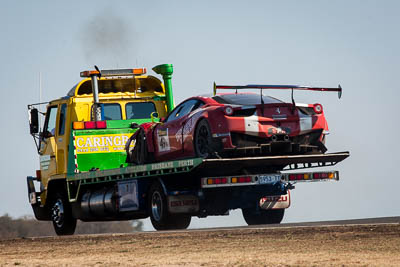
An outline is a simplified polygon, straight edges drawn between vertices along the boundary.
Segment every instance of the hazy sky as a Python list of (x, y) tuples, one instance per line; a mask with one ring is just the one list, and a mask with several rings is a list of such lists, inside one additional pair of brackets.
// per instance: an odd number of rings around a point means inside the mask
[[(301, 184), (292, 192), (292, 206), (287, 210), (284, 222), (390, 216), (400, 216), (400, 197), (397, 191), (400, 186), (399, 163), (399, 102), (400, 38), (400, 1), (126, 1), (98, 1), (2, 1), (0, 12), (1, 33), (0, 52), (0, 71), (2, 99), (0, 135), (3, 149), (0, 158), (0, 215), (7, 213), (15, 217), (32, 214), (28, 201), (25, 176), (34, 174), (40, 163), (32, 138), (29, 134), (26, 105), (39, 100), (39, 71), (42, 75), (43, 100), (47, 101), (63, 96), (80, 80), (79, 71), (93, 68), (94, 63), (101, 68), (147, 67), (151, 74), (151, 67), (163, 63), (172, 63), (174, 67), (173, 84), (176, 104), (193, 95), (211, 93), (213, 82), (229, 84), (263, 83), (268, 84), (303, 84), (317, 86), (336, 86), (340, 83), (344, 90), (342, 99), (338, 100), (336, 94), (315, 92), (295, 93), (295, 98), (298, 102), (323, 104), (331, 133), (326, 141), (329, 152), (350, 151), (352, 156), (334, 168), (340, 171), (340, 182)], [(235, 225), (244, 225), (240, 211), (235, 211), (229, 216), (193, 220), (190, 227)], [(272, 91), (272, 95), (289, 99), (289, 95)], [(146, 219), (146, 229), (151, 229), (150, 222)]]

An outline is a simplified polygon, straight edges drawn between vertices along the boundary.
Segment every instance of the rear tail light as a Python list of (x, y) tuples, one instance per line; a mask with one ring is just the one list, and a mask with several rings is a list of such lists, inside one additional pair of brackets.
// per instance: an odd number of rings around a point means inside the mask
[(322, 172), (318, 173), (314, 173), (313, 175), (313, 179), (334, 179), (335, 177), (335, 173), (333, 172)]
[(207, 179), (207, 183), (208, 185), (219, 184), (226, 184), (228, 183), (228, 179), (226, 178), (209, 178)]
[(78, 122), (73, 122), (73, 129), (76, 130), (80, 130), (85, 128), (84, 124), (85, 123), (80, 121)]
[(91, 129), (106, 129), (107, 127), (107, 122), (105, 121), (92, 121), (82, 122), (78, 121), (80, 122), (73, 122), (73, 128), (74, 130)]
[(208, 178), (204, 178), (205, 180), (201, 183), (208, 185), (220, 185), (229, 184), (248, 183), (252, 183), (253, 181), (252, 177), (250, 176), (244, 176), (240, 177), (224, 177)]
[(295, 173), (287, 174), (286, 179), (286, 180), (291, 181), (314, 180), (329, 179), (337, 179), (337, 177), (335, 174), (335, 172), (318, 172), (314, 173)]
[(245, 176), (247, 177), (239, 177), (238, 180), (239, 183), (248, 183), (252, 182), (252, 178), (249, 176)]
[(85, 129), (95, 129), (96, 125), (94, 121), (87, 121), (89, 122), (84, 122)]
[(233, 114), (233, 108), (229, 106), (225, 107), (224, 110), (225, 114), (229, 116)]
[(39, 182), (41, 179), (41, 170), (36, 170), (36, 177)]
[(316, 114), (321, 114), (323, 110), (322, 105), (320, 104), (314, 104), (314, 105), (313, 107)]
[(96, 128), (99, 129), (103, 129), (107, 128), (107, 126), (106, 121), (96, 121)]

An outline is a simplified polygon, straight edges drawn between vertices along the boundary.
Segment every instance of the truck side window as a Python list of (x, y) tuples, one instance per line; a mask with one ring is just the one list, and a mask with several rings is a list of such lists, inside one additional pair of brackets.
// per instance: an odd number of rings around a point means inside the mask
[(121, 108), (119, 104), (104, 104), (104, 114), (105, 120), (122, 120)]
[(59, 128), (58, 135), (64, 135), (65, 131), (66, 112), (66, 104), (62, 104), (60, 111), (59, 124)]
[(152, 117), (150, 115), (151, 113), (156, 111), (155, 106), (153, 102), (133, 102), (135, 103), (130, 103), (126, 104), (126, 118), (129, 119), (143, 119)]
[(46, 118), (43, 132), (45, 137), (50, 135), (51, 133), (51, 136), (54, 136), (55, 132), (56, 122), (57, 110), (58, 110), (57, 106), (51, 106), (53, 107), (49, 107), (46, 114)]

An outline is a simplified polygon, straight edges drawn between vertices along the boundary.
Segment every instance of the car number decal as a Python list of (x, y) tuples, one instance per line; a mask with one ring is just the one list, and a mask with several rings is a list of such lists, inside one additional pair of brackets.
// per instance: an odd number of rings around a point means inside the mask
[(164, 129), (166, 130), (157, 130), (157, 137), (159, 152), (163, 152), (170, 151), (170, 145), (168, 135), (168, 129)]

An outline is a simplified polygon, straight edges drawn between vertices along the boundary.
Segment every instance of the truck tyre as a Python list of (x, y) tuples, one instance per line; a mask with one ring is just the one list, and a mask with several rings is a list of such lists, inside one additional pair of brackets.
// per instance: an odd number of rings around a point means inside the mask
[(210, 152), (215, 152), (210, 150), (212, 146), (212, 137), (211, 130), (209, 124), (206, 119), (202, 119), (197, 125), (195, 132), (194, 140), (194, 144), (195, 152), (197, 157), (207, 158), (210, 154)]
[(171, 221), (171, 228), (169, 229), (187, 229), (190, 224), (191, 220), (191, 216), (190, 215), (178, 214), (177, 214), (172, 216), (173, 221)]
[(52, 220), (54, 229), (57, 235), (70, 235), (74, 234), (76, 226), (77, 221), (72, 215), (71, 207), (65, 194), (57, 193), (51, 200), (50, 212), (51, 220)]
[(254, 209), (242, 209), (242, 212), (244, 219), (248, 225), (270, 224), (279, 224), (282, 220), (284, 216), (284, 209), (275, 209), (267, 210), (259, 209), (259, 212)]
[(186, 229), (189, 225), (191, 220), (191, 216), (189, 215), (178, 214), (178, 215), (168, 213), (168, 209), (167, 198), (159, 181), (155, 181), (150, 188), (148, 196), (149, 196), (148, 205), (150, 217), (153, 227), (157, 230)]

